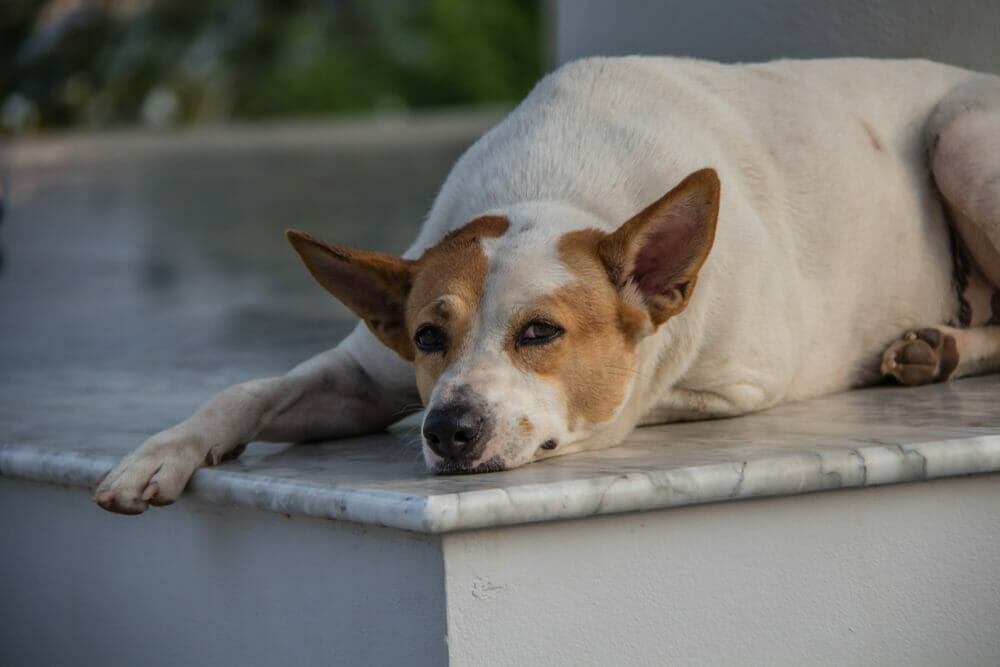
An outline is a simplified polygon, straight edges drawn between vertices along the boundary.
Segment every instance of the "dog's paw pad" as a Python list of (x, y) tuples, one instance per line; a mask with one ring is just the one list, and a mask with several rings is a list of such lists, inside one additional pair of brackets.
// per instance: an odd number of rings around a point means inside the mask
[(884, 353), (881, 368), (883, 374), (894, 378), (903, 385), (912, 386), (947, 380), (957, 368), (959, 356), (955, 338), (951, 335), (934, 328), (924, 328), (909, 331), (899, 340), (891, 344)]

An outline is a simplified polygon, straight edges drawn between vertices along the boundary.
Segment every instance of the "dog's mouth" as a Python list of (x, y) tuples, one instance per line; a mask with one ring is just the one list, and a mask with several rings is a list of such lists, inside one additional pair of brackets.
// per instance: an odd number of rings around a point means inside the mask
[(496, 455), (485, 461), (473, 466), (460, 462), (444, 460), (439, 463), (435, 464), (434, 471), (437, 474), (474, 474), (494, 472), (498, 472), (507, 469), (506, 464), (500, 456)]
[[(451, 474), (455, 475), (462, 474), (477, 474), (503, 471), (510, 468), (500, 455), (496, 455), (473, 466), (466, 462), (443, 460), (434, 465), (433, 473), (446, 475)], [(539, 453), (556, 449), (559, 445), (555, 440), (549, 439), (540, 444), (537, 449)]]

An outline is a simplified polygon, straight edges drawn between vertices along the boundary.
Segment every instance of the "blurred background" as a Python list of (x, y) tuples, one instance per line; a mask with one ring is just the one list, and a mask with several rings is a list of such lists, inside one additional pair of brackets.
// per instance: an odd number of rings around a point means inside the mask
[(321, 115), (342, 112), (379, 112), (456, 105), (479, 105), (515, 100), (525, 95), (543, 71), (542, 0), (492, 0), (483, 3), (458, 0), (198, 0), (0, 0), (0, 123), (9, 132), (58, 127), (95, 127), (139, 123), (157, 127), (203, 122)]
[(283, 238), (291, 226), (341, 244), (401, 253), (412, 239), (448, 171), (461, 152), (527, 93), (546, 68), (547, 5), (539, 0), (307, 0), (0, 0), (0, 442), (121, 452), (190, 413), (198, 404), (230, 383), (278, 373), (333, 345), (354, 326), (355, 317), (315, 284)]
[(1000, 23), (1000, 4), (993, 0), (959, 0), (944, 4), (930, 0), (760, 0), (750, 3), (733, 0), (706, 0), (696, 3), (649, 0), (377, 0), (0, 0), (0, 130), (9, 133), (50, 128), (93, 128), (137, 124), (161, 128), (196, 123), (321, 116), (345, 112), (372, 113), (514, 102), (525, 95), (543, 72), (562, 62), (589, 55), (638, 53), (687, 55), (726, 61), (829, 56), (927, 57), (972, 68), (996, 71), (1000, 57), (996, 28)]
[(790, 56), (927, 57), (983, 70), (1000, 71), (1000, 4), (995, 0), (756, 0), (701, 0), (697, 2), (647, 0), (0, 0), (0, 441), (121, 450), (187, 416), (198, 403), (230, 383), (279, 372), (334, 344), (355, 325), (353, 316), (314, 283), (282, 237), (291, 226), (343, 245), (401, 253), (414, 236), (449, 170), (464, 149), (506, 114), (545, 72), (568, 60), (588, 55), (640, 53), (696, 56), (731, 62)]

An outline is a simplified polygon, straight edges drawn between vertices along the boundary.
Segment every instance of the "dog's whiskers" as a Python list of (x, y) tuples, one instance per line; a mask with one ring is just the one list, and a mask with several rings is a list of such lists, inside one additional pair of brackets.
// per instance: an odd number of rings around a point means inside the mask
[(395, 418), (397, 416), (401, 418), (420, 411), (425, 407), (420, 403), (409, 403), (402, 406), (392, 414)]

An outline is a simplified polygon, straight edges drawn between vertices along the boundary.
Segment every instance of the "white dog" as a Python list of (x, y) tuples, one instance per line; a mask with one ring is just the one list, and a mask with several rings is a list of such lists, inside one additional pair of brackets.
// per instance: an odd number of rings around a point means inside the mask
[(432, 472), (498, 471), (556, 455), (617, 444), (638, 424), (736, 415), (878, 381), (887, 373), (906, 385), (937, 381), (1000, 367), (1000, 218), (1000, 79), (929, 62), (860, 60), (790, 61), (730, 66), (690, 60), (639, 57), (577, 61), (546, 77), (510, 116), (468, 150), (449, 175), (417, 240), (403, 258), (331, 246), (294, 230), (287, 236), (317, 280), (364, 320), (339, 346), (276, 378), (247, 382), (220, 393), (184, 423), (153, 436), (102, 479), (94, 499), (105, 509), (130, 514), (176, 500), (196, 467), (236, 455), (246, 442), (326, 440), (380, 431), (419, 399), (427, 406), (422, 426), (424, 458)]

